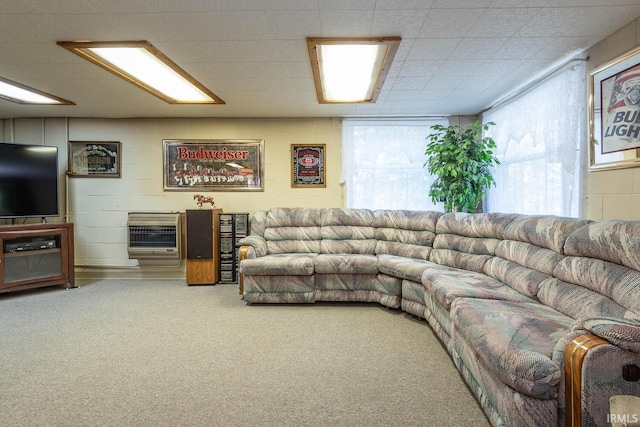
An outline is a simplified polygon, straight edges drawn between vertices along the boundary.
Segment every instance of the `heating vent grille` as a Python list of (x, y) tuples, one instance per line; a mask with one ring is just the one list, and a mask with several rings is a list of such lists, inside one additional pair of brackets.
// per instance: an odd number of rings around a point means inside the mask
[(129, 246), (133, 248), (142, 248), (146, 247), (153, 248), (175, 248), (177, 245), (177, 232), (175, 226), (129, 226), (130, 245)]
[(181, 243), (182, 229), (181, 231), (182, 214), (178, 212), (130, 212), (128, 216), (128, 254), (130, 259), (138, 259), (140, 264), (147, 263), (148, 260), (165, 262), (173, 259), (178, 265), (182, 257)]

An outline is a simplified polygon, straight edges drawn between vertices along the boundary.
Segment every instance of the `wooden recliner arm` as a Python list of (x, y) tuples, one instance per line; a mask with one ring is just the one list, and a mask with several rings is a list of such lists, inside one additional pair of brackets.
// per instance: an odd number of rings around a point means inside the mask
[[(244, 245), (240, 247), (239, 252), (239, 262), (245, 259), (247, 259), (248, 255), (248, 252), (251, 247), (252, 246)], [(238, 272), (239, 294), (243, 296), (244, 290), (244, 275)]]
[(576, 337), (567, 347), (564, 358), (565, 388), (565, 407), (566, 427), (577, 427), (581, 426), (581, 397), (582, 369), (584, 360), (590, 349), (603, 344), (609, 344), (608, 341), (592, 334), (586, 334)]

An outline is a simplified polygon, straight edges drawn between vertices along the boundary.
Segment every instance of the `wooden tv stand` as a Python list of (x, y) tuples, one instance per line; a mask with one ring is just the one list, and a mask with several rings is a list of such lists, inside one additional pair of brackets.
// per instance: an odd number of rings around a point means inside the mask
[(35, 224), (0, 225), (0, 293), (42, 287), (60, 285), (68, 287), (75, 287), (73, 223), (33, 223)]

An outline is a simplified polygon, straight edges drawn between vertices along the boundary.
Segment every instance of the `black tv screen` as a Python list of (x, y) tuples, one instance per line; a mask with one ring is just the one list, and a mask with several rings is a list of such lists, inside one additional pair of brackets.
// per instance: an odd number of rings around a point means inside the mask
[(59, 216), (58, 187), (58, 158), (57, 147), (6, 143), (0, 142), (0, 218), (39, 217)]

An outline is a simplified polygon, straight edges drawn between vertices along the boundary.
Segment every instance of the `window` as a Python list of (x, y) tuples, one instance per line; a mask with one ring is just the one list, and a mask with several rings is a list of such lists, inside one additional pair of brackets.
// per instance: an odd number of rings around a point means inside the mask
[(354, 208), (385, 209), (442, 210), (442, 204), (434, 205), (429, 198), (428, 193), (433, 179), (423, 166), (426, 160), (425, 151), (427, 136), (431, 133), (430, 126), (435, 124), (448, 125), (448, 119), (430, 119), (426, 120), (344, 120), (342, 124), (343, 166), (341, 181), (346, 187), (347, 207)]
[(579, 217), (581, 209), (580, 196), (581, 177), (585, 156), (581, 147), (586, 139), (586, 65), (584, 61), (574, 61), (517, 97), (498, 107), (489, 110), (483, 114), (483, 122), (496, 122), (487, 133), (497, 142), (496, 154), (501, 163), (494, 170), (496, 185), (487, 191), (487, 207), (489, 211), (531, 214), (546, 214)]

